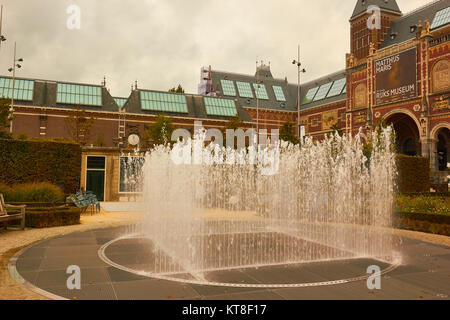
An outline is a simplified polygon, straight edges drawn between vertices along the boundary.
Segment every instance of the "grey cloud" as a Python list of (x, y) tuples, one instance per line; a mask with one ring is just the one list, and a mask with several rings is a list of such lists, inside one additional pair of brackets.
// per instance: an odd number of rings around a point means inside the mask
[[(0, 51), (0, 74), (5, 74), (12, 61), (13, 40), (17, 41), (19, 54), (26, 60), (18, 76), (89, 83), (101, 83), (103, 76), (107, 76), (107, 84), (114, 96), (128, 96), (132, 82), (137, 80), (141, 88), (165, 90), (180, 83), (191, 93), (196, 93), (200, 68), (204, 65), (212, 65), (215, 69), (244, 73), (255, 73), (255, 59), (270, 61), (274, 75), (281, 78), (287, 76), (290, 82), (296, 83), (296, 69), (289, 63), (297, 54), (297, 43), (301, 44), (302, 60), (308, 71), (302, 81), (307, 81), (344, 68), (345, 53), (349, 51), (349, 18), (353, 10), (356, 0), (211, 0), (141, 0), (137, 1), (111, 0), (0, 0), (4, 7), (4, 33), (8, 39)], [(82, 30), (72, 31), (66, 28), (67, 13), (66, 9), (71, 3), (81, 6)], [(424, 0), (397, 0), (404, 13), (429, 2)]]

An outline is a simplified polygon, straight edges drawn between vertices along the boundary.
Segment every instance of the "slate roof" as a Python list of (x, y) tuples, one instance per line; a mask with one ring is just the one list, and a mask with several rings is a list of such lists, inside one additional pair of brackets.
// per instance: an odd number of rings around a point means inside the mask
[[(298, 88), (297, 84), (289, 84), (286, 79), (279, 79), (273, 78), (270, 72), (264, 70), (265, 77), (258, 76), (258, 80), (265, 84), (267, 93), (269, 98), (268, 100), (259, 99), (259, 108), (263, 109), (296, 112), (297, 110), (297, 104)], [(343, 93), (336, 96), (309, 103), (304, 103), (304, 99), (309, 89), (331, 82), (341, 79), (346, 77), (346, 71), (342, 70), (328, 75), (303, 84), (301, 84), (301, 111), (319, 106), (328, 104), (346, 99), (346, 94)], [(235, 73), (211, 70), (213, 85), (217, 96), (224, 97), (221, 80), (226, 80), (246, 82), (251, 84), (256, 83), (257, 79), (256, 75), (247, 75)], [(257, 105), (254, 87), (252, 87), (254, 99), (240, 97), (237, 89), (236, 91), (237, 95), (236, 99), (238, 100), (240, 105), (246, 108), (256, 108)], [(282, 87), (287, 102), (277, 101), (273, 88), (274, 85)]]
[[(321, 100), (315, 101), (308, 103), (304, 103), (306, 95), (310, 89), (321, 86), (330, 82), (336, 81), (340, 79), (346, 78), (346, 70), (344, 69), (325, 76), (308, 82), (301, 85), (301, 110), (305, 110), (324, 105), (329, 104), (340, 101), (346, 100), (346, 89), (340, 94), (333, 97), (326, 98)], [(297, 85), (296, 87), (290, 90), (297, 90)]]
[[(32, 101), (28, 101), (17, 99), (15, 99), (15, 104), (26, 106), (34, 106), (56, 108), (62, 108), (75, 109), (79, 105), (75, 104), (57, 103), (57, 89), (58, 83), (97, 87), (101, 89), (102, 102), (102, 106), (97, 106), (81, 105), (85, 110), (102, 111), (117, 112), (119, 108), (116, 102), (108, 91), (106, 87), (100, 85), (62, 81), (58, 81), (35, 79), (30, 78), (16, 77), (16, 81), (20, 79), (34, 81), (33, 97)], [(0, 76), (2, 78), (13, 79), (9, 76)]]
[[(188, 113), (165, 112), (150, 110), (146, 110), (142, 108), (140, 91), (145, 91), (167, 93), (167, 92), (151, 90), (138, 89), (133, 91), (130, 96), (124, 107), (128, 113), (141, 114), (149, 114), (154, 115), (163, 113), (170, 116), (179, 117), (184, 117), (217, 120), (230, 120), (230, 117), (223, 116), (209, 115), (207, 113), (203, 96), (190, 94), (179, 94), (185, 96), (186, 98)], [(253, 122), (253, 121), (249, 114), (239, 104), (236, 100), (223, 97), (221, 97), (235, 102), (239, 120), (246, 122)]]
[[(223, 90), (221, 80), (229, 80), (234, 81), (234, 83), (237, 95), (231, 98), (237, 99), (240, 105), (247, 108), (257, 108), (257, 103), (259, 108), (286, 111), (296, 111), (297, 93), (295, 95), (291, 95), (291, 90), (289, 90), (287, 80), (283, 79), (275, 79), (270, 72), (265, 71), (258, 73), (258, 80), (256, 75), (249, 75), (213, 70), (211, 70), (212, 80), (214, 89), (218, 97), (228, 97), (223, 94)], [(238, 90), (236, 86), (236, 81), (250, 83), (253, 96), (253, 98), (240, 97)], [(269, 98), (268, 100), (260, 99), (256, 99), (255, 90), (253, 85), (259, 81), (264, 84)], [(286, 102), (277, 100), (274, 92), (272, 86), (280, 86), (282, 89), (286, 99)]]
[[(391, 25), (390, 31), (387, 34), (382, 44), (381, 48), (385, 48), (390, 46), (396, 44), (415, 38), (417, 31), (411, 32), (410, 27), (418, 24), (418, 20), (422, 20), (422, 25), (427, 18), (432, 25), (435, 16), (437, 12), (450, 6), (450, 0), (440, 0), (432, 2), (413, 11), (394, 21)], [(394, 39), (390, 38), (392, 34), (396, 34)]]
[[(28, 78), (16, 77), (16, 80), (30, 80), (34, 82), (33, 97), (32, 101), (15, 99), (15, 105), (55, 108), (61, 108), (74, 109), (79, 106), (75, 104), (57, 103), (57, 89), (58, 83), (88, 86), (95, 86), (101, 88), (102, 106), (79, 105), (84, 109), (93, 111), (117, 112), (124, 107), (127, 113), (144, 114), (159, 114), (163, 112), (159, 111), (142, 110), (140, 95), (140, 90), (133, 90), (131, 94), (128, 98), (118, 98), (112, 96), (105, 86), (71, 82), (43, 80)], [(207, 115), (203, 96), (185, 94), (187, 101), (188, 113), (182, 113), (164, 112), (167, 116), (185, 117), (218, 120), (229, 120), (230, 117)], [(245, 122), (253, 122), (248, 113), (236, 102), (236, 107), (239, 119)], [(123, 106), (119, 106), (117, 99), (125, 99), (126, 101)], [(13, 79), (8, 76), (0, 76), (2, 78)], [(152, 90), (145, 90), (148, 91), (156, 92)]]
[(398, 13), (401, 13), (400, 9), (396, 1), (394, 0), (358, 0), (350, 20), (351, 20), (363, 13), (367, 11), (368, 7), (372, 5), (380, 7), (382, 9)]

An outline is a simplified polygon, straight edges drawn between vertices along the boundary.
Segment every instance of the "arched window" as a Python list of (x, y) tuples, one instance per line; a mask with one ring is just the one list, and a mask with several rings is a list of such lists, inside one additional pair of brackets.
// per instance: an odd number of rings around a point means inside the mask
[(436, 63), (433, 69), (432, 82), (433, 92), (439, 92), (443, 91), (450, 90), (450, 62), (446, 59), (444, 59)]

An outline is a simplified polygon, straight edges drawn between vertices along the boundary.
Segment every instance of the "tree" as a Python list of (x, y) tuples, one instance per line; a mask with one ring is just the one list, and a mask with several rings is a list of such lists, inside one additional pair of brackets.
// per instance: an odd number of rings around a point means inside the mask
[(12, 134), (8, 132), (5, 128), (9, 126), (10, 118), (11, 120), (10, 103), (11, 103), (10, 99), (2, 98), (0, 98), (0, 139), (12, 139)]
[(149, 126), (144, 135), (144, 139), (148, 141), (149, 139), (151, 143), (158, 145), (164, 145), (171, 142), (171, 138), (172, 134), (176, 127), (172, 123), (172, 117), (167, 117), (163, 114), (159, 114), (155, 122)]
[(331, 126), (331, 128), (334, 134), (335, 133), (337, 133), (341, 138), (343, 135), (343, 130), (339, 127), (337, 123), (335, 123), (335, 124)]
[(185, 93), (185, 91), (180, 84), (179, 84), (177, 88), (173, 87), (174, 88), (169, 89), (169, 92), (174, 93)]
[(70, 135), (73, 140), (81, 145), (86, 145), (91, 137), (91, 130), (96, 120), (97, 119), (93, 117), (89, 117), (85, 109), (82, 109), (79, 105), (73, 112), (66, 120), (66, 124)]
[[(235, 117), (228, 121), (226, 125), (225, 124), (225, 128), (223, 131), (223, 142), (225, 147), (227, 147), (226, 132), (226, 130), (236, 130), (242, 127), (242, 121), (238, 119), (240, 118), (237, 116), (235, 116)], [(237, 148), (237, 144), (235, 141), (234, 146), (235, 150)]]
[(242, 121), (238, 119), (240, 118), (237, 116), (235, 116), (235, 117), (228, 121), (226, 125), (226, 129), (230, 129), (234, 130), (239, 129), (242, 125)]
[(280, 139), (284, 141), (290, 142), (293, 144), (298, 144), (300, 141), (298, 137), (294, 134), (293, 125), (293, 123), (289, 122), (285, 122), (280, 130), (279, 135), (280, 135)]
[[(367, 143), (363, 145), (363, 152), (365, 156), (370, 160), (374, 147), (371, 135), (370, 137), (369, 135)], [(388, 125), (383, 118), (377, 122), (375, 130), (376, 134), (377, 137), (381, 137), (382, 131), (388, 127)], [(393, 130), (390, 137), (391, 141), (391, 152), (395, 152), (397, 148), (396, 141), (396, 135), (394, 130)]]

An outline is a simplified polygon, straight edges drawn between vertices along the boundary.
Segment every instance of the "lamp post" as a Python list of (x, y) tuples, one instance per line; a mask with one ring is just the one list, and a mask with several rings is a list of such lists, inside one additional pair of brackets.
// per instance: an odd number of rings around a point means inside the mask
[(297, 65), (298, 71), (298, 95), (297, 102), (298, 118), (297, 125), (298, 133), (298, 137), (301, 138), (301, 132), (300, 113), (300, 99), (301, 95), (300, 88), (300, 79), (301, 73), (306, 73), (306, 70), (301, 68), (300, 55), (300, 46), (298, 46), (298, 58), (297, 60), (293, 60), (292, 64), (295, 65)]
[(0, 13), (0, 48), (1, 50), (1, 46), (2, 42), (6, 41), (6, 38), (3, 36), (2, 31), (2, 22), (3, 10), (3, 6), (1, 6)]
[(15, 80), (16, 66), (19, 70), (22, 66), (16, 62), (23, 62), (23, 58), (16, 59), (16, 41), (14, 44), (14, 55), (13, 66), (7, 70), (10, 72), (13, 72), (13, 83), (11, 100), (10, 115), (10, 133), (13, 133), (13, 120), (14, 106), (15, 86)]

